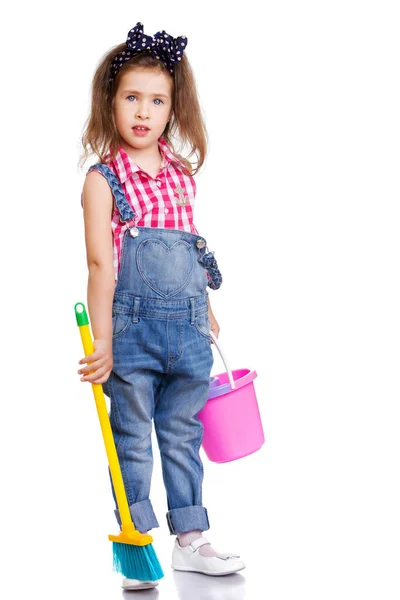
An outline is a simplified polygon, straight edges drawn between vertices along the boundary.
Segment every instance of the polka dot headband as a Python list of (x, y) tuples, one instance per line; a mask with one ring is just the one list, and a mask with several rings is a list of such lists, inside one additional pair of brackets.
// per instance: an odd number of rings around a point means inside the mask
[(158, 32), (153, 37), (143, 34), (143, 24), (139, 22), (129, 31), (126, 43), (126, 49), (118, 53), (111, 64), (111, 76), (109, 80), (111, 83), (116, 75), (122, 64), (141, 52), (150, 51), (155, 57), (165, 64), (172, 75), (174, 74), (174, 67), (182, 58), (183, 52), (186, 47), (188, 41), (186, 36), (181, 36), (175, 39), (164, 31)]

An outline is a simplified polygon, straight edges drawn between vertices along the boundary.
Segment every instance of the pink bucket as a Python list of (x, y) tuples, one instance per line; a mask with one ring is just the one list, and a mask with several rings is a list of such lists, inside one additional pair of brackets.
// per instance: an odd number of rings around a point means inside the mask
[(256, 371), (251, 371), (247, 369), (230, 370), (219, 342), (211, 331), (211, 336), (224, 362), (226, 372), (211, 377), (209, 395), (208, 400), (203, 410), (199, 413), (199, 418), (204, 427), (204, 434), (202, 444), (207, 457), (214, 462), (221, 463), (235, 460), (253, 453), (262, 447), (265, 439), (253, 381), (257, 375)]

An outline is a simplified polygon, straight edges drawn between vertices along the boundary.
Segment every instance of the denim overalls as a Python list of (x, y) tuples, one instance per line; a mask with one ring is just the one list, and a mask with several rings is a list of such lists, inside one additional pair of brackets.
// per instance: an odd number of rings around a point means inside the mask
[[(213, 360), (208, 315), (206, 270), (201, 261), (206, 245), (204, 238), (182, 230), (133, 226), (125, 232), (121, 254), (121, 263), (113, 300), (112, 316), (113, 338), (113, 370), (103, 389), (110, 398), (110, 418), (130, 510), (135, 527), (142, 532), (159, 526), (149, 498), (153, 462), (151, 436), (153, 419), (160, 452), (164, 484), (166, 489), (168, 506), (167, 519), (170, 533), (175, 534), (198, 529), (202, 531), (209, 529), (207, 510), (202, 505), (202, 491), (203, 469), (199, 454), (203, 433), (203, 427), (197, 416), (207, 401)], [(90, 167), (105, 176), (111, 188), (122, 221), (134, 223), (135, 215), (127, 200), (117, 177), (106, 165), (99, 163)], [(116, 509), (115, 513), (120, 523), (119, 513)]]

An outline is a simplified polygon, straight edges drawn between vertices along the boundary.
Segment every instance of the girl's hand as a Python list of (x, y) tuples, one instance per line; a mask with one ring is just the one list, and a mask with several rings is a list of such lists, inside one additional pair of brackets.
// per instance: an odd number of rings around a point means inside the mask
[(82, 382), (87, 381), (94, 384), (98, 384), (103, 383), (108, 380), (113, 366), (112, 343), (106, 340), (100, 339), (93, 342), (95, 351), (91, 354), (83, 358), (79, 362), (79, 364), (88, 363), (92, 363), (78, 370), (78, 374), (82, 375), (81, 380)]
[[(218, 338), (220, 328), (216, 319), (211, 310), (212, 309), (210, 309), (208, 314), (211, 327), (211, 330), (216, 337)], [(215, 343), (214, 342), (211, 338), (211, 343)]]

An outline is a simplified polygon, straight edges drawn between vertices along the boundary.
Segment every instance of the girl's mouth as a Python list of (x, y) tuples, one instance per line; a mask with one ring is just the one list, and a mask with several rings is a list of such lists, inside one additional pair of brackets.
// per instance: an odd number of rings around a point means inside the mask
[(150, 130), (148, 129), (150, 128), (140, 126), (136, 126), (132, 128), (135, 134), (141, 137), (145, 136)]

